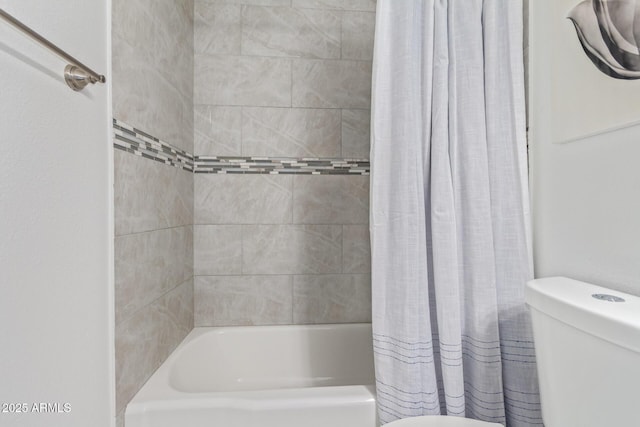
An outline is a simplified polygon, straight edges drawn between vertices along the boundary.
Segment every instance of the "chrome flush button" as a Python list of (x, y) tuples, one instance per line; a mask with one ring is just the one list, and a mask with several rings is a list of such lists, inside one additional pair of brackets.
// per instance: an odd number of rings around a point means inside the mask
[(625, 300), (624, 299), (613, 295), (605, 294), (593, 294), (592, 297), (599, 300), (610, 302), (625, 302)]

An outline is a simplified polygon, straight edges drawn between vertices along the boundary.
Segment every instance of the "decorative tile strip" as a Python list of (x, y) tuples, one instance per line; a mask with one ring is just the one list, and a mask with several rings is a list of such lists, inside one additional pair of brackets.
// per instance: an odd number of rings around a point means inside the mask
[(370, 169), (370, 161), (363, 159), (298, 158), (246, 157), (216, 156), (195, 156), (113, 118), (114, 147), (121, 150), (169, 165), (201, 174), (285, 174), (330, 175), (369, 175)]
[(169, 165), (187, 170), (193, 173), (194, 169), (193, 155), (183, 150), (179, 149), (144, 132), (130, 126), (114, 118), (113, 123), (114, 147), (121, 150)]
[(195, 156), (194, 160), (195, 166), (195, 173), (234, 174), (299, 174), (322, 175), (369, 175), (369, 161), (360, 159), (331, 159), (309, 158), (287, 158), (253, 157), (205, 156)]

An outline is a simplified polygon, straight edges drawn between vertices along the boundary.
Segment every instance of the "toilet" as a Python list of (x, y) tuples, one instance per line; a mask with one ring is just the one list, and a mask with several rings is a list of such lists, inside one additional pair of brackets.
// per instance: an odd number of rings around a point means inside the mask
[(392, 423), (385, 424), (385, 427), (465, 427), (504, 427), (500, 424), (487, 422), (452, 416), (421, 416), (419, 417), (408, 418), (390, 422)]
[(625, 427), (640, 426), (640, 420), (638, 416), (640, 373), (640, 298), (594, 285), (562, 277), (531, 280), (525, 289), (525, 298), (531, 312), (541, 399), (542, 415), (545, 427)]

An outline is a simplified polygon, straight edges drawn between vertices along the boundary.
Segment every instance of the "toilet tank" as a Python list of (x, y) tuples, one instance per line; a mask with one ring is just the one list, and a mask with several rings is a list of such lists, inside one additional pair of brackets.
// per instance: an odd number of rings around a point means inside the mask
[(640, 426), (640, 298), (594, 285), (562, 277), (532, 280), (526, 286), (526, 301), (531, 311), (541, 397), (542, 411), (545, 427), (625, 427)]

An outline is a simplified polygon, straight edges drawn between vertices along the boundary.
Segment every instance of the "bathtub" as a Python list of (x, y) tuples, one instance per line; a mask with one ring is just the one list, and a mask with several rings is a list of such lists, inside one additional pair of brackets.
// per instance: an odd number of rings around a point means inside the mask
[(195, 328), (152, 376), (127, 406), (125, 417), (126, 427), (334, 427), (376, 427), (374, 377), (371, 330), (371, 324), (349, 324), (343, 325), (283, 326)]

